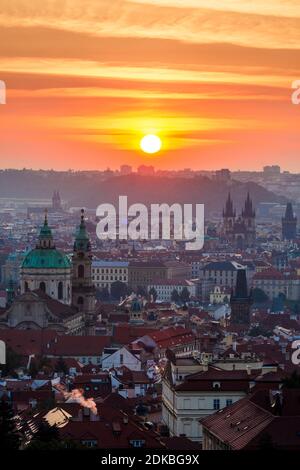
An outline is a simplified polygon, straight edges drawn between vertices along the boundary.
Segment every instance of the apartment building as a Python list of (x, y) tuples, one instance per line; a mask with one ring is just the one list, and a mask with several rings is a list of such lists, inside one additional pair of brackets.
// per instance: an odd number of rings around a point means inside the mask
[(100, 288), (108, 288), (109, 292), (111, 290), (111, 286), (115, 281), (120, 281), (128, 285), (128, 262), (122, 261), (112, 261), (94, 260), (92, 263), (92, 279), (95, 287)]

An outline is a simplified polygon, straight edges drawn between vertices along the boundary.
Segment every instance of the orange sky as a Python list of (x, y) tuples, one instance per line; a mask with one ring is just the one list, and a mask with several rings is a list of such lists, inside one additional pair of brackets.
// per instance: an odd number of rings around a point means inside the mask
[[(0, 107), (0, 166), (21, 168), (88, 169), (118, 168), (121, 163), (134, 165), (152, 163), (158, 168), (170, 169), (175, 168), (213, 169), (224, 167), (235, 169), (261, 169), (264, 164), (279, 164), (285, 169), (299, 172), (300, 140), (300, 106), (291, 105), (291, 83), (300, 78), (300, 0), (268, 0), (264, 6), (260, 0), (117, 0), (45, 0), (0, 0), (0, 79), (5, 81), (7, 88), (7, 104)], [(145, 156), (139, 149), (139, 140), (146, 133), (157, 133), (163, 140), (163, 150), (157, 156)]]

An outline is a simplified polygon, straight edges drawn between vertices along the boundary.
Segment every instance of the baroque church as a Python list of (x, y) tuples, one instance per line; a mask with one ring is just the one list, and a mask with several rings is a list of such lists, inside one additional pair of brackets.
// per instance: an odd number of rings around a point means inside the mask
[(96, 305), (95, 288), (92, 281), (92, 259), (91, 246), (84, 218), (84, 213), (82, 209), (80, 224), (76, 232), (72, 257), (68, 256), (56, 248), (51, 230), (48, 224), (47, 210), (46, 209), (44, 223), (40, 230), (37, 246), (26, 254), (21, 267), (21, 295), (15, 298), (10, 298), (8, 309), (0, 314), (0, 328), (36, 329), (43, 328), (53, 329), (68, 334), (92, 334), (96, 316)]
[(230, 193), (229, 192), (223, 213), (223, 235), (225, 239), (235, 247), (239, 249), (254, 248), (256, 236), (256, 225), (255, 220), (256, 216), (252, 201), (248, 192), (242, 213), (237, 217), (233, 204)]

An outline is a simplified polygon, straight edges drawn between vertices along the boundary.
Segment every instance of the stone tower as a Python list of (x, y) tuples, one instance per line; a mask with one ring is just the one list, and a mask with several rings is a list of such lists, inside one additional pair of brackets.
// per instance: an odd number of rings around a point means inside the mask
[(72, 304), (85, 314), (86, 324), (86, 332), (91, 335), (95, 319), (95, 309), (96, 299), (95, 295), (96, 291), (92, 279), (92, 259), (91, 246), (85, 223), (84, 214), (84, 209), (81, 212), (81, 221), (76, 233), (73, 252), (72, 263), (73, 272), (72, 277)]
[(229, 192), (225, 207), (225, 209), (223, 209), (223, 224), (225, 235), (229, 237), (230, 238), (233, 234), (233, 230), (236, 216), (236, 212), (233, 207), (233, 201), (232, 201), (230, 192)]
[(286, 208), (285, 215), (282, 219), (282, 236), (283, 240), (295, 240), (297, 236), (297, 218), (298, 217), (294, 216), (292, 204), (288, 201)]
[(255, 218), (256, 216), (250, 196), (249, 192), (248, 192), (244, 207), (242, 211), (241, 218), (243, 222), (245, 229), (245, 245), (248, 247), (253, 247), (255, 243), (256, 235), (256, 231)]
[(256, 235), (255, 212), (249, 192), (247, 195), (242, 213), (238, 216), (236, 216), (236, 212), (233, 207), (233, 204), (230, 193), (229, 193), (223, 213), (223, 233), (226, 239), (234, 246), (239, 249), (253, 248), (255, 244)]
[(252, 302), (251, 295), (248, 294), (247, 282), (246, 273), (245, 269), (239, 269), (237, 273), (237, 277), (235, 290), (231, 296), (230, 302), (231, 310), (231, 325), (250, 325), (250, 309)]

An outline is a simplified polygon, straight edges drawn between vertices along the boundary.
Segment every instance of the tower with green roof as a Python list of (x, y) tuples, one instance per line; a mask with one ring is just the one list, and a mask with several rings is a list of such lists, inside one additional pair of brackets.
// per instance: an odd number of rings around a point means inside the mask
[(80, 223), (76, 232), (73, 251), (72, 264), (72, 302), (80, 311), (84, 312), (86, 320), (87, 331), (90, 332), (93, 324), (95, 315), (96, 293), (92, 278), (92, 260), (91, 245), (88, 233), (86, 227), (84, 211), (82, 208)]
[(72, 289), (71, 282), (71, 262), (67, 255), (56, 249), (51, 229), (48, 223), (48, 214), (46, 209), (45, 212), (44, 222), (40, 229), (38, 240), (36, 247), (28, 252), (25, 256), (21, 266), (21, 293), (31, 290), (41, 290), (53, 298), (62, 302), (70, 305), (72, 297), (71, 293)]

